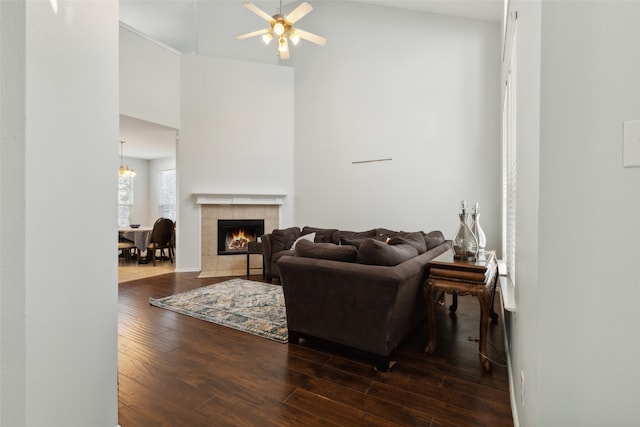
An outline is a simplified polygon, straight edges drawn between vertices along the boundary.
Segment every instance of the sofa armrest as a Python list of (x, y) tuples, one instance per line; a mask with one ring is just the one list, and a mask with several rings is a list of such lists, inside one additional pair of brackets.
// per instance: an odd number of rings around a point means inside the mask
[(272, 278), (272, 273), (271, 269), (272, 261), (272, 245), (271, 234), (264, 234), (260, 237), (262, 244), (263, 248), (264, 268), (264, 275), (268, 282), (271, 282)]

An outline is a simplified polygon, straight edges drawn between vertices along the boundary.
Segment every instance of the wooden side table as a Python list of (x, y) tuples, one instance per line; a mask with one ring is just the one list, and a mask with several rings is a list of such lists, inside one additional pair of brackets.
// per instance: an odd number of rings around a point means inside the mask
[[(248, 243), (247, 252), (247, 257), (246, 274), (249, 278), (251, 268), (250, 267), (250, 255), (255, 254), (263, 255), (263, 247), (262, 242), (253, 241)], [(262, 257), (262, 271), (263, 279), (265, 278), (264, 257)]]
[(498, 275), (497, 263), (494, 251), (483, 251), (475, 262), (467, 262), (454, 260), (453, 251), (449, 250), (429, 262), (429, 273), (424, 286), (424, 291), (426, 302), (429, 339), (425, 352), (434, 353), (436, 346), (436, 326), (434, 301), (433, 296), (438, 290), (453, 295), (453, 303), (450, 307), (450, 312), (455, 312), (457, 305), (457, 295), (473, 295), (477, 297), (480, 305), (481, 313), (480, 321), (479, 356), (482, 367), (487, 372), (491, 372), (491, 363), (487, 356), (487, 337), (489, 318), (497, 319), (497, 315), (493, 309), (493, 305)]

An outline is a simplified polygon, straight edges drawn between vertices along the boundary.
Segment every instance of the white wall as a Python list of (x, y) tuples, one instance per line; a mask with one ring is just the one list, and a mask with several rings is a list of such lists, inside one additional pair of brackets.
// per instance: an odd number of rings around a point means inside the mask
[[(441, 230), (451, 239), (457, 230), (460, 200), (466, 199), (469, 204), (480, 202), (482, 225), (487, 235), (487, 247), (500, 249), (500, 137), (499, 120), (500, 28), (497, 24), (345, 2), (316, 2), (313, 13), (304, 18), (305, 27), (324, 29), (328, 42), (324, 48), (304, 42), (291, 53), (295, 74), (295, 220), (297, 224), (360, 230), (375, 227), (409, 230)], [(352, 161), (392, 158), (390, 162), (353, 165)]]
[(26, 251), (25, 226), (26, 175), (24, 169), (26, 164), (25, 147), (26, 130), (25, 126), (26, 92), (25, 62), (26, 50), (26, 19), (24, 2), (0, 2), (0, 213), (0, 426), (25, 425), (26, 395), (26, 336), (27, 330), (25, 310), (26, 286), (25, 255)]
[[(242, 193), (293, 194), (293, 72), (291, 68), (199, 56), (186, 56), (182, 57), (181, 83), (182, 99), (180, 140), (177, 146), (178, 194), (179, 199), (177, 241), (177, 270), (200, 270), (200, 206), (195, 204), (194, 193)], [(281, 209), (281, 224), (292, 224), (292, 208), (288, 199)]]
[(120, 113), (129, 116), (176, 129), (180, 129), (180, 54), (176, 51), (147, 38), (121, 23), (119, 32), (120, 42)]
[[(636, 307), (640, 294), (635, 266), (640, 256), (640, 245), (635, 225), (640, 207), (640, 169), (623, 169), (622, 164), (622, 121), (640, 118), (640, 58), (635, 54), (640, 36), (640, 3), (603, 1), (585, 2), (513, 2), (512, 8), (519, 10), (518, 39), (524, 43), (519, 48), (519, 88), (529, 85), (540, 90), (518, 93), (518, 122), (527, 126), (518, 132), (518, 214), (525, 212), (526, 223), (518, 226), (518, 232), (531, 223), (534, 229), (517, 236), (518, 253), (516, 293), (518, 311), (513, 333), (515, 340), (513, 358), (514, 374), (517, 378), (524, 371), (526, 382), (524, 405), (518, 404), (519, 424), (525, 426), (565, 426), (636, 425), (640, 417), (640, 370), (637, 362), (640, 357), (640, 314)], [(524, 188), (533, 192), (521, 194), (521, 178), (529, 183)], [(540, 191), (535, 192), (537, 178)]]
[[(118, 113), (118, 2), (57, 2), (57, 11), (49, 1), (34, 2), (2, 2), (0, 13), (2, 41), (2, 106), (1, 115), (2, 223), (0, 300), (2, 305), (0, 371), (1, 426), (117, 426), (117, 261), (114, 256), (116, 208)], [(9, 181), (5, 172), (17, 172)], [(24, 120), (15, 120), (21, 113)]]

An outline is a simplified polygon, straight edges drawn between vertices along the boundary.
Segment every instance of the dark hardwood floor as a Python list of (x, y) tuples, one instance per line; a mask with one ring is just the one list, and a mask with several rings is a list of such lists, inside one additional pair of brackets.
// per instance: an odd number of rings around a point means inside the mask
[[(149, 304), (149, 297), (161, 297), (222, 281), (226, 279), (197, 279), (197, 273), (172, 273), (119, 284), (119, 422), (122, 427), (146, 426), (391, 426), (512, 426), (507, 369), (494, 364), (492, 373), (484, 373), (478, 361), (477, 344), (479, 309), (477, 300), (471, 296), (460, 297), (457, 314), (450, 316), (445, 305), (437, 308), (438, 347), (434, 355), (423, 354), (427, 336), (425, 323), (421, 324), (401, 345), (393, 359), (397, 362), (389, 372), (376, 372), (371, 364), (340, 350), (305, 341), (298, 345), (283, 344), (158, 308)], [(489, 326), (490, 358), (501, 361), (504, 355), (503, 327), (500, 319)]]

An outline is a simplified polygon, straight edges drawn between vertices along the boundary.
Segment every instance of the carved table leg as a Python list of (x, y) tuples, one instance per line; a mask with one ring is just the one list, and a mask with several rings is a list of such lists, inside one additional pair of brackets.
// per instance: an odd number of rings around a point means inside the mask
[(436, 347), (436, 333), (435, 314), (435, 310), (433, 298), (433, 285), (429, 279), (424, 287), (424, 291), (426, 304), (426, 308), (428, 332), (428, 343), (424, 351), (429, 354), (434, 352)]
[(492, 296), (490, 292), (485, 292), (485, 289), (479, 289), (477, 296), (481, 310), (480, 328), (479, 347), (479, 357), (481, 365), (486, 372), (491, 372), (491, 363), (487, 356), (487, 343), (488, 327), (491, 310), (491, 306)]
[(495, 311), (494, 308), (494, 304), (496, 289), (497, 283), (499, 279), (498, 278), (499, 276), (497, 271), (496, 271), (491, 293), (490, 312), (490, 318), (494, 321), (498, 320), (498, 315)]

